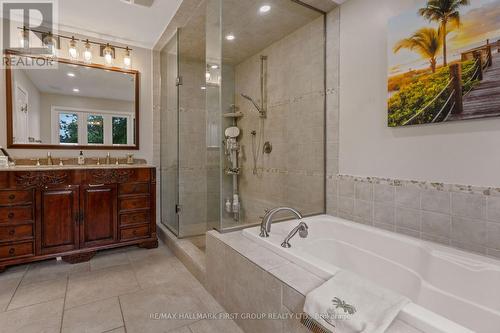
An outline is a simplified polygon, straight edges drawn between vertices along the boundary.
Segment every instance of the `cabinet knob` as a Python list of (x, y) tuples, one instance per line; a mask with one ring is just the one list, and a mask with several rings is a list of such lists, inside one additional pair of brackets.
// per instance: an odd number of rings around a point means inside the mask
[(13, 200), (17, 197), (13, 194), (11, 194), (11, 196), (10, 194), (8, 198), (11, 200)]
[(15, 248), (10, 248), (9, 251), (9, 255), (14, 255), (15, 253)]
[(14, 236), (16, 232), (15, 229), (11, 229), (9, 232), (10, 237), (11, 236)]
[(8, 218), (10, 219), (13, 219), (15, 215), (13, 212), (11, 212), (8, 214)]

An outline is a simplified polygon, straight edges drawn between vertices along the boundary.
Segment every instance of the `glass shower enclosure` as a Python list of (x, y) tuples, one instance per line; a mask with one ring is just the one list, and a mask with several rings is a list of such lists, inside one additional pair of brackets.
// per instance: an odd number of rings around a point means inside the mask
[(257, 224), (268, 209), (280, 206), (289, 206), (299, 209), (305, 216), (325, 213), (325, 37), (325, 13), (294, 0), (270, 0), (263, 3), (257, 0), (205, 0), (192, 12), (189, 21), (177, 33), (161, 52), (161, 222), (180, 238), (202, 235), (208, 230), (215, 229), (224, 232)]

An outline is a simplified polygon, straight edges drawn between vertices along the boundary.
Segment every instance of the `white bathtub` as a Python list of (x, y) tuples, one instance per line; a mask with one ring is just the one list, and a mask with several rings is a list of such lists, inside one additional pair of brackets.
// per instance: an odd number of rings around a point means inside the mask
[(297, 220), (273, 224), (270, 237), (266, 239), (258, 237), (260, 227), (243, 230), (244, 235), (324, 279), (328, 279), (339, 269), (347, 269), (383, 286), (406, 296), (413, 301), (398, 315), (400, 319), (427, 333), (460, 333), (464, 332), (493, 333), (500, 333), (500, 261), (471, 254), (450, 248), (393, 233), (330, 216), (324, 215), (303, 219), (309, 226), (309, 237), (302, 240), (298, 235), (291, 240), (292, 248), (284, 249), (280, 245), (287, 234), (298, 224)]

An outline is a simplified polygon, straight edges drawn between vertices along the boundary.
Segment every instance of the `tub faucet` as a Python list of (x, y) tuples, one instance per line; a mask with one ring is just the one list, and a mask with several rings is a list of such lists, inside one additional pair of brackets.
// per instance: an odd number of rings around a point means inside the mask
[(301, 238), (306, 238), (308, 235), (308, 225), (304, 222), (300, 222), (300, 224), (291, 231), (287, 237), (286, 237), (281, 245), (284, 248), (291, 248), (290, 240), (298, 233)]
[(261, 227), (260, 237), (266, 238), (269, 237), (269, 234), (271, 230), (271, 226), (273, 218), (274, 215), (279, 212), (284, 211), (289, 211), (293, 213), (299, 220), (303, 218), (301, 213), (295, 209), (288, 207), (278, 207), (280, 208), (275, 208), (271, 210), (266, 213), (262, 220)]

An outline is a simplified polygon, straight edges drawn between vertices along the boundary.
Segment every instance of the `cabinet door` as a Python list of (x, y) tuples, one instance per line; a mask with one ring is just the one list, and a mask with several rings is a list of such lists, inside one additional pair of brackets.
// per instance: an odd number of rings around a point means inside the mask
[(83, 218), (80, 228), (80, 247), (90, 247), (109, 244), (113, 243), (117, 241), (117, 188), (115, 184), (110, 185), (86, 186), (82, 188), (81, 202), (80, 206), (82, 210)]
[(78, 186), (61, 188), (45, 188), (40, 191), (40, 230), (39, 235), (41, 250), (41, 254), (49, 254), (60, 253), (73, 250), (78, 249), (79, 245), (79, 190)]

